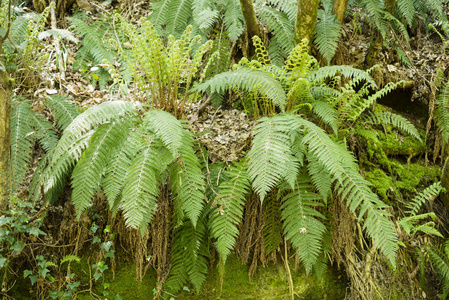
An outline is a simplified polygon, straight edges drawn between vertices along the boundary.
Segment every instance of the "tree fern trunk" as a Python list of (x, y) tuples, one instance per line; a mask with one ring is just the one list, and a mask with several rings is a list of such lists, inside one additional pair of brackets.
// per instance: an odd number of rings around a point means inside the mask
[(346, 10), (347, 8), (348, 0), (335, 0), (334, 6), (333, 9), (334, 13), (335, 13), (340, 24), (343, 24), (344, 19)]
[(312, 44), (313, 36), (313, 32), (316, 24), (317, 18), (318, 8), (320, 0), (299, 0), (298, 5), (297, 15), (295, 25), (295, 35), (296, 43), (299, 43), (302, 39), (307, 38), (309, 42), (309, 49)]
[(252, 0), (240, 0), (241, 7), (243, 16), (244, 16), (245, 21), (247, 29), (248, 38), (249, 56), (250, 57), (254, 56), (255, 52), (255, 48), (252, 42), (252, 37), (257, 35), (257, 36), (261, 37), (260, 32), (259, 26), (257, 20), (253, 2)]
[[(11, 137), (10, 133), (11, 109), (10, 99), (12, 88), (12, 80), (4, 70), (0, 70), (0, 215), (7, 209), (9, 195), (8, 188), (8, 178), (9, 152)], [(4, 64), (0, 59), (0, 66)], [(1, 50), (1, 43), (0, 48)]]

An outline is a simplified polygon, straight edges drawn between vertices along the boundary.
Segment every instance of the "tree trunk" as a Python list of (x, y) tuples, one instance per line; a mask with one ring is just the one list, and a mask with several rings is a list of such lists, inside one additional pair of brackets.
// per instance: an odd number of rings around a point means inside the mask
[(309, 41), (309, 51), (312, 44), (313, 36), (313, 32), (316, 24), (317, 18), (318, 8), (320, 0), (299, 0), (298, 5), (297, 15), (295, 25), (295, 39), (297, 44), (305, 38)]
[(447, 158), (444, 165), (441, 177), (441, 186), (447, 190), (446, 193), (441, 193), (441, 199), (446, 209), (449, 210), (449, 158)]
[(338, 20), (340, 24), (343, 24), (344, 19), (346, 10), (347, 8), (348, 0), (335, 0), (334, 4), (333, 11), (337, 17)]
[[(8, 172), (11, 137), (10, 132), (10, 124), (11, 106), (10, 99), (12, 91), (12, 79), (7, 75), (6, 71), (0, 69), (0, 214), (4, 213), (7, 208), (9, 196), (8, 181)], [(0, 48), (1, 50), (1, 43)]]
[(260, 32), (260, 31), (254, 7), (253, 2), (252, 0), (240, 0), (241, 7), (243, 16), (244, 16), (245, 21), (247, 30), (248, 40), (249, 58), (253, 57), (255, 54), (255, 48), (252, 42), (252, 38), (253, 36), (257, 36), (261, 37)]

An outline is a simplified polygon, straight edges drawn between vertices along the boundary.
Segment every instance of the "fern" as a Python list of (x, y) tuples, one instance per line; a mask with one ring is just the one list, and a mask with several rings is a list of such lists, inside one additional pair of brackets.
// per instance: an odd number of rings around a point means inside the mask
[(415, 15), (415, 8), (413, 2), (413, 0), (397, 0), (396, 5), (400, 14), (404, 17), (407, 22), (407, 23), (410, 27), (414, 23)]
[(224, 20), (224, 24), (227, 31), (228, 31), (231, 42), (235, 42), (238, 38), (243, 32), (244, 30), (243, 26), (244, 20), (240, 5), (240, 1), (236, 0), (228, 0), (225, 7)]
[(166, 29), (167, 33), (178, 38), (185, 29), (188, 24), (188, 20), (192, 15), (192, 8), (191, 10), (193, 0), (175, 0), (170, 2), (170, 5), (168, 6), (168, 10), (170, 13), (169, 17), (166, 20)]
[(338, 21), (335, 16), (331, 11), (319, 10), (318, 13), (319, 22), (317, 22), (316, 26), (314, 31), (316, 36), (314, 42), (315, 42), (320, 53), (326, 60), (329, 65), (335, 53), (338, 46), (338, 42), (340, 38), (342, 25)]
[(441, 274), (443, 283), (443, 290), (442, 299), (446, 299), (449, 293), (449, 262), (448, 264), (449, 256), (449, 241), (447, 240), (444, 245), (444, 254), (440, 251), (434, 251), (432, 248), (428, 247), (427, 248), (430, 260), (434, 266), (432, 267), (436, 270)]
[(317, 82), (322, 82), (327, 79), (335, 77), (338, 74), (345, 77), (350, 78), (358, 78), (365, 81), (370, 84), (374, 88), (378, 87), (375, 82), (369, 74), (365, 71), (353, 68), (349, 66), (344, 65), (342, 66), (329, 66), (320, 68), (312, 72), (309, 78)]
[(66, 98), (59, 95), (52, 95), (46, 99), (44, 103), (50, 109), (53, 114), (56, 121), (56, 125), (60, 130), (64, 130), (80, 113), (78, 112), (77, 107), (66, 99)]
[(323, 223), (318, 220), (325, 217), (314, 208), (323, 204), (316, 201), (322, 198), (312, 192), (312, 187), (310, 184), (310, 178), (303, 172), (301, 172), (293, 190), (283, 198), (283, 203), (281, 207), (284, 230), (286, 238), (290, 240), (306, 270), (309, 273), (313, 265), (317, 263), (319, 255), (322, 253), (322, 239), (326, 228)]
[(412, 136), (418, 140), (422, 141), (420, 136), (417, 130), (410, 121), (403, 117), (399, 115), (389, 112), (375, 112), (377, 113), (372, 113), (368, 115), (365, 119), (367, 123), (387, 125), (391, 125)]
[(282, 229), (281, 214), (280, 207), (281, 205), (279, 197), (273, 197), (268, 197), (264, 202), (266, 209), (266, 218), (263, 230), (265, 250), (267, 255), (276, 251), (278, 248), (282, 240)]
[(436, 107), (435, 112), (435, 119), (442, 137), (443, 147), (448, 144), (449, 138), (449, 84), (445, 84), (437, 98), (435, 102)]
[(252, 181), (253, 188), (259, 195), (262, 202), (270, 190), (280, 183), (288, 174), (289, 166), (294, 165), (294, 159), (289, 145), (290, 137), (287, 133), (291, 128), (292, 124), (292, 120), (288, 117), (280, 115), (269, 118), (264, 118), (260, 119), (256, 127), (256, 133), (254, 138), (252, 147), (248, 154), (248, 173)]
[(207, 91), (211, 93), (222, 93), (229, 89), (236, 88), (241, 90), (250, 92), (256, 90), (270, 99), (283, 111), (286, 103), (286, 95), (280, 83), (273, 78), (269, 73), (261, 70), (256, 70), (241, 68), (234, 71), (228, 72), (224, 72), (215, 76), (207, 81), (197, 86), (194, 90)]
[(441, 182), (436, 182), (414, 197), (411, 201), (406, 207), (410, 210), (406, 212), (412, 215), (416, 215), (420, 209), (423, 204), (429, 200), (434, 198), (439, 195), (442, 190), (442, 187)]
[(225, 175), (228, 179), (220, 184), (218, 194), (214, 201), (218, 207), (211, 212), (211, 236), (217, 239), (215, 245), (221, 260), (225, 263), (228, 256), (235, 245), (235, 241), (239, 233), (238, 226), (240, 224), (243, 213), (243, 207), (245, 203), (245, 198), (249, 191), (250, 187), (249, 178), (246, 169), (246, 162), (243, 161), (230, 167)]
[(72, 32), (69, 31), (64, 29), (49, 29), (39, 33), (38, 38), (40, 40), (47, 39), (45, 38), (52, 37), (58, 37), (62, 39), (65, 39), (72, 42), (76, 44), (79, 42), (77, 38), (73, 36)]
[(279, 43), (279, 47), (283, 50), (282, 51), (283, 56), (287, 56), (295, 46), (294, 39), (295, 41), (294, 32), (294, 28), (293, 23), (289, 21), (286, 15), (268, 6), (259, 6), (258, 9), (259, 16), (262, 21), (267, 24), (268, 28), (272, 31), (276, 37), (276, 41)]

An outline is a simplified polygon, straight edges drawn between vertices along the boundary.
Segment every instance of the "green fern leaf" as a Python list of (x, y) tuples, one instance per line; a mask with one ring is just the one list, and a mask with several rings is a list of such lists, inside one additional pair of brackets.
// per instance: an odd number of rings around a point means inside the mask
[(397, 0), (396, 2), (396, 6), (401, 15), (404, 17), (407, 22), (407, 23), (411, 27), (415, 18), (415, 9), (414, 4), (412, 0)]
[(313, 113), (317, 115), (323, 122), (331, 127), (335, 134), (337, 134), (338, 130), (338, 113), (335, 108), (330, 105), (329, 103), (322, 101), (317, 100), (312, 102), (312, 109)]
[(238, 38), (243, 32), (243, 26), (244, 20), (243, 15), (241, 10), (240, 1), (236, 0), (228, 0), (225, 7), (224, 24), (227, 31), (228, 31), (231, 42), (235, 42)]
[(417, 140), (422, 141), (420, 136), (417, 130), (410, 121), (403, 117), (399, 115), (389, 112), (378, 112), (374, 113), (371, 113), (366, 119), (367, 122), (373, 124), (391, 125), (401, 130), (402, 131), (407, 133), (416, 138)]
[(310, 179), (303, 171), (300, 175), (293, 191), (292, 191), (283, 198), (283, 203), (281, 207), (284, 232), (287, 239), (290, 240), (306, 270), (308, 274), (315, 263), (317, 263), (318, 258), (322, 252), (322, 240), (326, 228), (322, 222), (317, 219), (324, 219), (324, 216), (314, 208), (323, 205), (318, 201), (321, 197), (312, 192), (312, 187), (310, 184)]
[(72, 175), (72, 184), (73, 190), (72, 197), (72, 201), (79, 217), (89, 205), (91, 202), (91, 198), (95, 195), (99, 188), (108, 163), (111, 158), (110, 154), (113, 153), (115, 148), (122, 143), (128, 134), (130, 129), (130, 123), (128, 119), (127, 121), (118, 121), (101, 125), (95, 132), (89, 142), (89, 146), (84, 152), (74, 169)]
[(365, 81), (370, 84), (374, 88), (378, 88), (375, 82), (369, 74), (365, 71), (358, 69), (353, 68), (349, 66), (344, 65), (342, 66), (330, 66), (322, 67), (317, 70), (313, 71), (310, 75), (311, 80), (318, 82), (322, 82), (329, 78), (333, 78), (338, 74), (348, 78), (358, 78)]
[(292, 22), (290, 22), (285, 14), (274, 9), (268, 6), (259, 6), (258, 9), (259, 17), (263, 22), (267, 24), (268, 28), (272, 31), (277, 38), (277, 42), (279, 42), (279, 45), (283, 51), (283, 55), (287, 56), (295, 46), (294, 27)]
[(203, 83), (197, 86), (194, 90), (206, 91), (207, 90), (211, 93), (222, 93), (229, 89), (236, 88), (243, 91), (251, 92), (256, 91), (267, 97), (277, 106), (283, 111), (285, 109), (286, 97), (284, 90), (280, 83), (269, 73), (262, 70), (257, 70), (241, 68), (231, 72), (224, 72), (215, 76)]
[(280, 207), (281, 205), (280, 197), (266, 197), (268, 198), (264, 201), (266, 217), (264, 226), (263, 231), (264, 241), (266, 256), (273, 252), (277, 250), (282, 240), (282, 227)]
[(31, 161), (32, 150), (34, 145), (34, 136), (33, 138), (34, 131), (30, 125), (32, 112), (30, 103), (27, 101), (22, 101), (13, 103), (13, 109), (11, 113), (11, 153), (10, 162), (12, 171), (12, 175), (10, 178), (12, 190), (9, 192), (14, 193), (24, 180), (28, 171), (28, 167)]
[[(166, 24), (168, 18), (166, 14), (170, 12), (169, 8), (171, 8), (173, 2), (178, 2), (175, 0), (158, 0), (160, 1), (155, 1), (150, 4), (150, 7), (151, 13), (149, 17), (149, 21), (160, 31), (162, 26)], [(163, 32), (158, 32), (161, 33)]]
[(78, 112), (77, 107), (66, 99), (66, 98), (59, 95), (52, 95), (45, 100), (45, 104), (51, 111), (54, 116), (58, 128), (63, 131), (80, 113)]
[(420, 209), (423, 204), (431, 199), (435, 199), (440, 193), (442, 191), (442, 187), (441, 182), (436, 182), (414, 197), (408, 205), (406, 207), (410, 210), (406, 212), (413, 215), (416, 215)]
[(253, 188), (259, 195), (262, 202), (270, 190), (275, 187), (278, 183), (288, 175), (288, 165), (295, 161), (289, 146), (290, 137), (287, 133), (292, 129), (292, 115), (277, 115), (271, 118), (260, 118), (256, 128), (256, 133), (254, 138), (252, 147), (247, 156), (249, 160), (248, 172), (253, 184)]
[(246, 162), (241, 162), (230, 167), (226, 174), (225, 174), (229, 179), (221, 183), (219, 187), (219, 191), (214, 201), (218, 207), (212, 211), (211, 220), (211, 235), (217, 239), (215, 245), (221, 260), (225, 263), (227, 258), (234, 246), (237, 237), (239, 233), (238, 226), (240, 224), (243, 213), (243, 209), (245, 202), (245, 198), (249, 191), (250, 187), (249, 178), (246, 169)]
[(42, 40), (49, 37), (56, 37), (70, 41), (76, 44), (79, 42), (77, 38), (73, 36), (72, 32), (69, 31), (65, 29), (48, 29), (38, 34), (38, 40)]
[(35, 136), (40, 142), (45, 152), (48, 152), (56, 146), (58, 142), (58, 138), (56, 132), (52, 129), (54, 129), (51, 123), (44, 118), (41, 114), (33, 113), (29, 116), (32, 120), (32, 126), (36, 130)]
[(319, 22), (317, 22), (316, 26), (314, 31), (316, 36), (314, 41), (317, 46), (320, 53), (326, 60), (329, 65), (335, 53), (338, 46), (338, 42), (340, 38), (342, 25), (338, 21), (335, 16), (331, 11), (327, 12), (323, 10), (319, 10), (318, 13)]
[(134, 158), (127, 172), (127, 178), (124, 184), (121, 203), (120, 207), (123, 211), (127, 226), (140, 229), (142, 235), (144, 234), (156, 210), (157, 202), (157, 198), (159, 194), (159, 188), (157, 178), (157, 173), (161, 164), (159, 160), (159, 154), (153, 147), (148, 146)]
[(439, 130), (443, 138), (443, 148), (449, 141), (449, 84), (445, 84), (437, 98), (435, 102), (436, 108), (435, 112), (435, 116), (436, 122), (439, 128)]
[(186, 28), (188, 24), (189, 19), (192, 15), (192, 4), (193, 0), (175, 0), (170, 2), (170, 6), (167, 8), (170, 13), (169, 17), (167, 17), (166, 22), (166, 28), (167, 34), (170, 34), (178, 38)]
[[(175, 208), (179, 208), (179, 210), (186, 214), (194, 226), (196, 226), (197, 221), (204, 205), (204, 199), (205, 185), (204, 178), (198, 158), (195, 154), (193, 147), (193, 141), (192, 134), (185, 129), (183, 139), (183, 145), (180, 149), (178, 159), (172, 165), (170, 169), (170, 185), (172, 190), (175, 195)], [(179, 219), (182, 216), (178, 216)]]

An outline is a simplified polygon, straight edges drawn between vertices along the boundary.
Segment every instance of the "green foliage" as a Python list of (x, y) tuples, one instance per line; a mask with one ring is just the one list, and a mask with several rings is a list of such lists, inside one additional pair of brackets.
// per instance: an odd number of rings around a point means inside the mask
[[(21, 98), (15, 98), (12, 104), (13, 108), (11, 114), (11, 164), (12, 174), (10, 183), (11, 193), (15, 193), (25, 179), (29, 168), (35, 143), (38, 142), (44, 150), (48, 153), (55, 147), (58, 142), (58, 138), (55, 129), (52, 124), (48, 121), (37, 111), (33, 110), (29, 101)], [(45, 103), (52, 112), (54, 112), (54, 117), (58, 120), (56, 124), (59, 130), (63, 130), (65, 123), (73, 116), (77, 114), (76, 107), (64, 98), (56, 95), (46, 99)], [(62, 117), (60, 111), (61, 106), (72, 114)], [(37, 173), (34, 177), (38, 177)]]
[(434, 266), (433, 267), (440, 275), (442, 280), (443, 286), (443, 294), (441, 295), (442, 299), (447, 299), (449, 292), (449, 241), (447, 240), (444, 245), (444, 252), (442, 251), (435, 250), (429, 247), (427, 249), (430, 260)]
[(235, 241), (239, 233), (238, 229), (243, 213), (243, 209), (245, 202), (245, 196), (249, 193), (250, 185), (249, 177), (246, 170), (247, 166), (245, 160), (229, 167), (225, 174), (229, 179), (220, 183), (218, 194), (214, 200), (216, 207), (211, 213), (211, 220), (210, 226), (212, 231), (211, 236), (217, 239), (215, 246), (220, 256), (220, 258), (225, 264), (227, 258), (235, 245)]
[(329, 65), (336, 51), (338, 46), (339, 37), (340, 39), (342, 25), (338, 21), (336, 17), (332, 12), (331, 8), (327, 9), (318, 11), (318, 16), (319, 20), (316, 25), (314, 30), (316, 36), (314, 42), (315, 42), (320, 53), (325, 59)]
[(387, 125), (391, 125), (412, 136), (421, 142), (421, 138), (415, 127), (405, 118), (399, 115), (389, 112), (375, 112), (377, 113), (372, 113), (368, 115), (365, 119), (367, 123), (376, 124)]
[(438, 94), (437, 99), (435, 102), (436, 107), (435, 112), (435, 117), (436, 123), (441, 134), (443, 139), (442, 138), (443, 148), (449, 141), (449, 84), (445, 84), (441, 90), (439, 96)]
[(435, 199), (440, 193), (442, 191), (442, 187), (440, 182), (436, 182), (417, 195), (416, 196), (407, 206), (408, 210), (409, 209), (408, 213), (412, 215), (416, 215), (419, 211), (421, 207), (423, 204), (431, 199)]
[[(209, 41), (201, 45), (200, 36), (192, 37), (192, 27), (188, 26), (181, 38), (176, 40), (170, 35), (167, 47), (151, 22), (141, 19), (141, 26), (137, 32), (133, 25), (123, 20), (120, 16), (116, 16), (121, 22), (122, 27), (128, 38), (132, 46), (132, 50), (128, 53), (124, 53), (124, 57), (129, 69), (132, 73), (135, 81), (140, 89), (148, 97), (147, 101), (154, 107), (171, 112), (176, 116), (184, 111), (184, 105), (189, 98), (191, 85), (196, 74), (202, 63), (203, 56), (213, 42)], [(197, 48), (193, 56), (190, 55), (194, 48)], [(179, 95), (182, 95), (182, 99), (178, 99)]]

